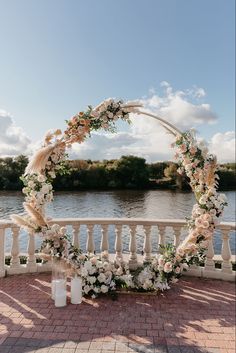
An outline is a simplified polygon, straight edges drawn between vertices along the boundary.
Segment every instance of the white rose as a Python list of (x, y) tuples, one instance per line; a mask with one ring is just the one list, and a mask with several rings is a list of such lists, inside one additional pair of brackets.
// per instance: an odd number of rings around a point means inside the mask
[(58, 232), (60, 230), (60, 226), (58, 224), (54, 224), (51, 226), (51, 230), (54, 232)]
[(84, 264), (84, 266), (88, 271), (91, 270), (92, 266), (91, 262), (90, 261), (86, 261)]
[(37, 178), (38, 182), (40, 182), (41, 183), (46, 181), (46, 179), (44, 175), (40, 174), (40, 176), (39, 174)]
[(103, 285), (101, 287), (101, 292), (103, 293), (107, 293), (108, 291), (108, 290), (107, 286)]
[(100, 283), (105, 282), (106, 278), (106, 276), (102, 273), (101, 272), (97, 278)]
[(119, 276), (123, 274), (123, 271), (121, 267), (119, 267), (116, 272), (117, 275)]
[(96, 267), (98, 268), (102, 268), (103, 267), (103, 263), (101, 261), (97, 261)]
[(34, 182), (30, 180), (28, 183), (28, 187), (33, 188), (35, 187), (35, 183)]
[(90, 292), (90, 287), (87, 285), (85, 285), (84, 288), (84, 293), (87, 294), (88, 294), (89, 290)]
[(199, 202), (201, 204), (205, 204), (207, 200), (207, 197), (204, 195), (200, 197)]
[(63, 235), (65, 235), (67, 231), (66, 227), (61, 227), (60, 229), (60, 233)]
[(96, 277), (92, 276), (90, 276), (87, 278), (88, 282), (91, 282), (89, 283), (94, 284), (96, 281)]
[(49, 192), (50, 188), (48, 184), (44, 184), (41, 189), (41, 192), (45, 194)]
[(219, 197), (219, 201), (223, 203), (227, 202), (227, 198), (225, 194), (220, 194)]
[(81, 274), (83, 277), (87, 277), (88, 276), (88, 272), (86, 268), (82, 267)]
[(51, 177), (51, 178), (55, 178), (56, 176), (55, 172), (52, 171), (48, 173)]
[(96, 268), (92, 267), (92, 268), (88, 270), (90, 271), (88, 271), (90, 275), (92, 275), (96, 272)]
[(186, 271), (189, 267), (187, 263), (182, 263), (184, 264), (181, 264), (182, 269), (186, 269)]

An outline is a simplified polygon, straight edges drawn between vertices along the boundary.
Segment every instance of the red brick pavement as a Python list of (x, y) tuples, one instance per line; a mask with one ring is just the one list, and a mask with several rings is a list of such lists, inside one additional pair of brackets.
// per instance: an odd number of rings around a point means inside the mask
[(208, 353), (235, 353), (235, 284), (221, 281), (192, 278), (183, 278), (169, 291), (158, 296), (138, 294), (119, 294), (117, 301), (113, 301), (108, 297), (103, 297), (95, 300), (85, 299), (81, 305), (73, 305), (69, 303), (69, 292), (68, 296), (68, 305), (64, 308), (55, 308), (50, 296), (50, 274), (35, 274), (6, 277), (0, 280), (0, 353), (103, 353), (121, 352), (161, 353)]

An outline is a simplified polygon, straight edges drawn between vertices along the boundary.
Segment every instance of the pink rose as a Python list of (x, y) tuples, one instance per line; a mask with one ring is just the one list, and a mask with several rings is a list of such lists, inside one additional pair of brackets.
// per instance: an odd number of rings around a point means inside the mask
[(194, 146), (193, 145), (190, 149), (190, 153), (193, 155), (197, 152), (197, 148)]
[(209, 222), (207, 221), (203, 221), (202, 223), (202, 227), (207, 229), (208, 227), (209, 229)]
[(180, 260), (181, 262), (181, 258), (182, 259), (180, 255), (176, 254), (175, 259), (175, 260), (179, 262)]
[(185, 144), (183, 144), (179, 147), (181, 152), (184, 153), (187, 151), (187, 148)]
[(172, 263), (170, 262), (166, 262), (164, 266), (164, 272), (168, 273), (172, 271)]

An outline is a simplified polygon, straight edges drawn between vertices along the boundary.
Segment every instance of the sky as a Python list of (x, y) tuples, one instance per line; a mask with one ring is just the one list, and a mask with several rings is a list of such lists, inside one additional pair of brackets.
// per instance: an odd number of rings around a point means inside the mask
[[(185, 130), (194, 127), (199, 133), (199, 137), (207, 141), (210, 151), (216, 154), (220, 162), (234, 161), (235, 149), (235, 66), (235, 33), (234, 0), (92, 0), (0, 0), (0, 156), (12, 156), (20, 154), (30, 154), (38, 147), (46, 131), (50, 129), (65, 128), (65, 120), (90, 105), (96, 105), (108, 97), (121, 98), (125, 100), (140, 99), (146, 108), (173, 123), (180, 129)], [(155, 161), (172, 159), (173, 152), (170, 148), (171, 139), (155, 120), (146, 117), (134, 116), (130, 127), (118, 122), (118, 134), (111, 135), (100, 132), (96, 134), (82, 145), (74, 145), (69, 155), (73, 158), (108, 159), (117, 158), (125, 154), (132, 154), (144, 157), (149, 161)]]

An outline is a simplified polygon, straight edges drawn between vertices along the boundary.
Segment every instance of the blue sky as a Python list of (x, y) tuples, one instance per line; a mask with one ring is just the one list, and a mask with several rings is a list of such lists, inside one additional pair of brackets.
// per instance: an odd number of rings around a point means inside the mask
[[(0, 105), (2, 124), (2, 134), (0, 139), (5, 155), (7, 150), (7, 143), (6, 135), (23, 135), (29, 145), (40, 139), (46, 130), (64, 126), (64, 120), (90, 104), (95, 105), (107, 97), (131, 99), (169, 96), (163, 81), (168, 82), (174, 96), (180, 91), (185, 92), (183, 99), (195, 105), (208, 104), (208, 109), (215, 118), (197, 123), (197, 127), (203, 137), (209, 141), (217, 134), (222, 134), (215, 143), (224, 142), (226, 133), (231, 132), (225, 141), (230, 144), (231, 152), (226, 150), (225, 154), (232, 153), (232, 132), (234, 128), (234, 80), (235, 76), (234, 67), (235, 58), (234, 37), (234, 0), (228, 0), (116, 0), (85, 0), (42, 0), (38, 1), (26, 0), (0, 0), (0, 43), (1, 47), (0, 64)], [(203, 88), (204, 94), (196, 98), (197, 88)], [(130, 131), (122, 126), (123, 130), (133, 137), (137, 130)], [(88, 156), (85, 152), (81, 156), (77, 147), (78, 157)], [(93, 152), (92, 147), (87, 146), (87, 150)], [(136, 141), (136, 151), (138, 151), (138, 141)], [(144, 142), (140, 140), (140, 149)], [(147, 158), (148, 148), (144, 154)], [(95, 143), (103, 143), (95, 139)], [(190, 120), (189, 125), (196, 120)], [(158, 113), (162, 111), (157, 107)]]

